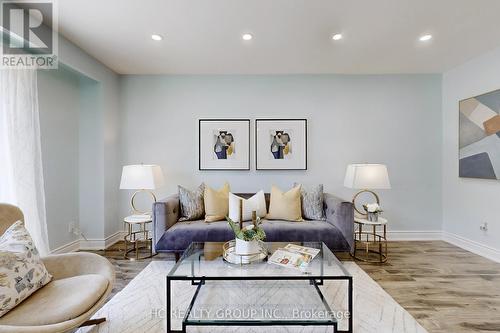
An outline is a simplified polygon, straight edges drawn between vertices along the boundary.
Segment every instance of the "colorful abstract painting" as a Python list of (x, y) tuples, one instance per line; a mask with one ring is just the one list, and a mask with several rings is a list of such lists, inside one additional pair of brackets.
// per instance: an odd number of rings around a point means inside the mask
[(255, 135), (256, 147), (256, 170), (307, 170), (307, 119), (256, 119)]
[(250, 119), (199, 119), (199, 170), (250, 170)]
[(459, 177), (491, 179), (500, 179), (500, 89), (489, 93), (459, 101)]

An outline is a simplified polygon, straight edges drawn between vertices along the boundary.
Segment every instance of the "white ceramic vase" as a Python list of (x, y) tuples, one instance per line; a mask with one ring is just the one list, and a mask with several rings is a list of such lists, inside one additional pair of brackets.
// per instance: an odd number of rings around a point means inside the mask
[(259, 253), (260, 249), (260, 247), (259, 242), (255, 240), (251, 241), (247, 241), (240, 239), (236, 238), (236, 243), (235, 252), (238, 254), (243, 255), (254, 254)]
[(373, 222), (378, 222), (379, 212), (368, 212), (368, 221)]

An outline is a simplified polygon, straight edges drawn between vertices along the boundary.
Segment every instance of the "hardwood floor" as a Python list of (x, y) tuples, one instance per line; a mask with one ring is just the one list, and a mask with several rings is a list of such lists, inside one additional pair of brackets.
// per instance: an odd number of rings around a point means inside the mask
[[(500, 264), (491, 261), (442, 241), (389, 242), (389, 261), (385, 264), (369, 264), (361, 262), (356, 263), (385, 289), (391, 296), (409, 312), (430, 332), (441, 333), (482, 332), (500, 332)], [(119, 291), (145, 267), (153, 260), (174, 260), (174, 255), (160, 254), (151, 259), (133, 261), (123, 260), (122, 244), (118, 243), (107, 250), (95, 252), (108, 258), (116, 266), (117, 280), (113, 294)], [(353, 260), (348, 254), (338, 252), (337, 256), (342, 260)]]

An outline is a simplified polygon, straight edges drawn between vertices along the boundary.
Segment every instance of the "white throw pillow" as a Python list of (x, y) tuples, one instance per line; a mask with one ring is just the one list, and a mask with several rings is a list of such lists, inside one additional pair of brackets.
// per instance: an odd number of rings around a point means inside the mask
[(22, 221), (17, 221), (7, 229), (0, 238), (0, 317), (12, 309), (38, 289), (49, 283), (52, 277), (47, 271), (31, 238)]
[(229, 217), (232, 221), (236, 222), (240, 222), (239, 216), (240, 200), (243, 200), (243, 221), (250, 221), (252, 218), (252, 211), (257, 211), (257, 216), (262, 218), (266, 216), (267, 212), (264, 191), (261, 190), (254, 195), (248, 199), (244, 199), (229, 192)]

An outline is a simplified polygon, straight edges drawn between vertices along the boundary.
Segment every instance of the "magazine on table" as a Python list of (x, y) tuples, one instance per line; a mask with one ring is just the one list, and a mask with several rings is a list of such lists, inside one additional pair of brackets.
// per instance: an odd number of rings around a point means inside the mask
[(269, 263), (276, 264), (285, 267), (299, 269), (305, 269), (308, 265), (313, 259), (321, 250), (292, 244), (289, 244), (283, 248), (277, 249), (268, 260)]
[(296, 252), (304, 255), (308, 255), (311, 256), (311, 261), (320, 251), (320, 249), (313, 248), (309, 247), (301, 246), (294, 244), (287, 244), (289, 245), (285, 246), (285, 249), (290, 251), (292, 252)]

